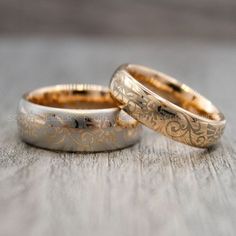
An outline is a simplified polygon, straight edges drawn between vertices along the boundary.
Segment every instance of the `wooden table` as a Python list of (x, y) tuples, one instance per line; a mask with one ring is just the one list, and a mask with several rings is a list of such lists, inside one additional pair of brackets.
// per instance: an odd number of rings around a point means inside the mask
[[(133, 235), (137, 236), (156, 235), (207, 235), (236, 235), (236, 141), (235, 137), (236, 127), (235, 91), (236, 85), (236, 44), (232, 42), (178, 39), (141, 40), (72, 38), (56, 39), (21, 38), (17, 39), (4, 38), (0, 40), (0, 167), (0, 236), (22, 235), (26, 236), (49, 235), (99, 235), (103, 236), (120, 235), (124, 236)], [(121, 151), (88, 155), (54, 152), (38, 149), (25, 144), (18, 139), (15, 117), (16, 106), (21, 94), (28, 90), (42, 86), (69, 82), (107, 84), (114, 69), (123, 62), (141, 63), (158, 69), (176, 77), (199, 91), (217, 104), (225, 114), (228, 122), (226, 131), (221, 143), (215, 148), (210, 150), (200, 150), (177, 143), (146, 129), (139, 144)]]

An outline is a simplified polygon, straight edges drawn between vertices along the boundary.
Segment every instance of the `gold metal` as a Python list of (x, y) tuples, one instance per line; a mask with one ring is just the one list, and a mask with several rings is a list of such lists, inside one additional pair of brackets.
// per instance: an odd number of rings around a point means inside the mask
[(106, 151), (120, 149), (134, 144), (139, 140), (141, 132), (141, 125), (135, 120), (120, 109), (111, 97), (109, 89), (105, 87), (94, 85), (79, 85), (58, 85), (39, 89), (25, 94), (20, 101), (17, 116), (19, 132), (22, 139), (26, 142), (39, 147), (55, 150), (70, 151), (89, 152)]
[(192, 146), (205, 148), (217, 143), (223, 133), (225, 127), (226, 121), (223, 114), (208, 100), (204, 97), (184, 84), (165, 74), (140, 65), (126, 64), (119, 67), (113, 76), (110, 86), (112, 96), (119, 102), (121, 106), (128, 114), (148, 127), (165, 135), (166, 136), (175, 140)]

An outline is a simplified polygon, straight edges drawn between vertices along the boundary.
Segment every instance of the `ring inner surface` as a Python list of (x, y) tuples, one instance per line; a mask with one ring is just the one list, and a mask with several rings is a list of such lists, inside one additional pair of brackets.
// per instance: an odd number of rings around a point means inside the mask
[(93, 87), (89, 88), (78, 87), (78, 88), (63, 87), (59, 89), (58, 88), (45, 90), (40, 90), (40, 89), (30, 93), (26, 96), (26, 99), (31, 102), (36, 104), (50, 107), (68, 109), (100, 109), (113, 108), (117, 107), (114, 101), (110, 95), (109, 90), (94, 88)]
[(219, 121), (223, 119), (223, 115), (212, 105), (212, 103), (185, 85), (180, 83), (168, 76), (164, 74), (152, 71), (147, 68), (142, 68), (135, 66), (131, 66), (129, 65), (127, 69), (128, 73), (134, 78), (150, 90), (163, 98), (180, 107), (195, 114), (208, 119), (212, 120)]

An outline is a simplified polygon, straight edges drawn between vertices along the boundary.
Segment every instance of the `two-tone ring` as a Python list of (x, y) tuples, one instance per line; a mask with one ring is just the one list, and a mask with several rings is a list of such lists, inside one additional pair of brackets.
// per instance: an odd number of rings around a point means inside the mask
[(120, 103), (120, 107), (131, 116), (146, 126), (174, 140), (196, 147), (208, 147), (218, 142), (224, 131), (226, 121), (223, 114), (207, 99), (186, 85), (179, 82), (173, 78), (165, 74), (140, 65), (125, 64), (119, 67), (113, 76), (110, 86), (111, 93), (114, 99)]
[(19, 132), (22, 139), (26, 142), (35, 146), (53, 150), (68, 151), (90, 152), (105, 151), (120, 149), (134, 144), (139, 140), (141, 132), (141, 125), (119, 108), (110, 95), (108, 88), (95, 85), (80, 85), (61, 85), (42, 88), (25, 94), (20, 101), (17, 116)]

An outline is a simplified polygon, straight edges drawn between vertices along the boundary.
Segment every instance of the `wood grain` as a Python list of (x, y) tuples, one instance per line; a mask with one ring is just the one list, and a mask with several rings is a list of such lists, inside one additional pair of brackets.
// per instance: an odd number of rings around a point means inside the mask
[(76, 35), (100, 35), (116, 36), (120, 37), (124, 36), (135, 37), (139, 36), (158, 37), (178, 35), (177, 36), (214, 38), (236, 38), (235, 23), (236, 25), (236, 4), (234, 0), (197, 0), (134, 0), (121, 0), (117, 1), (105, 0), (94, 1), (80, 0), (5, 0), (0, 0), (0, 34), (5, 35)]
[[(223, 42), (202, 41), (171, 40), (139, 41), (77, 38), (51, 39), (23, 38), (19, 39), (1, 38), (0, 43), (0, 153), (0, 236), (25, 235), (84, 235), (134, 235), (138, 236), (149, 235), (235, 235), (236, 231), (236, 175), (235, 124), (236, 113), (235, 104), (236, 44)], [(50, 84), (75, 82), (107, 84), (114, 69), (123, 62), (131, 62), (145, 64), (176, 76), (214, 101), (225, 112), (228, 122), (226, 132), (220, 144), (215, 148), (208, 150), (200, 150), (176, 143), (166, 138), (146, 129), (139, 144), (120, 151), (87, 155), (55, 152), (35, 148), (21, 142), (17, 135), (15, 116), (15, 111), (19, 97), (25, 91)]]

